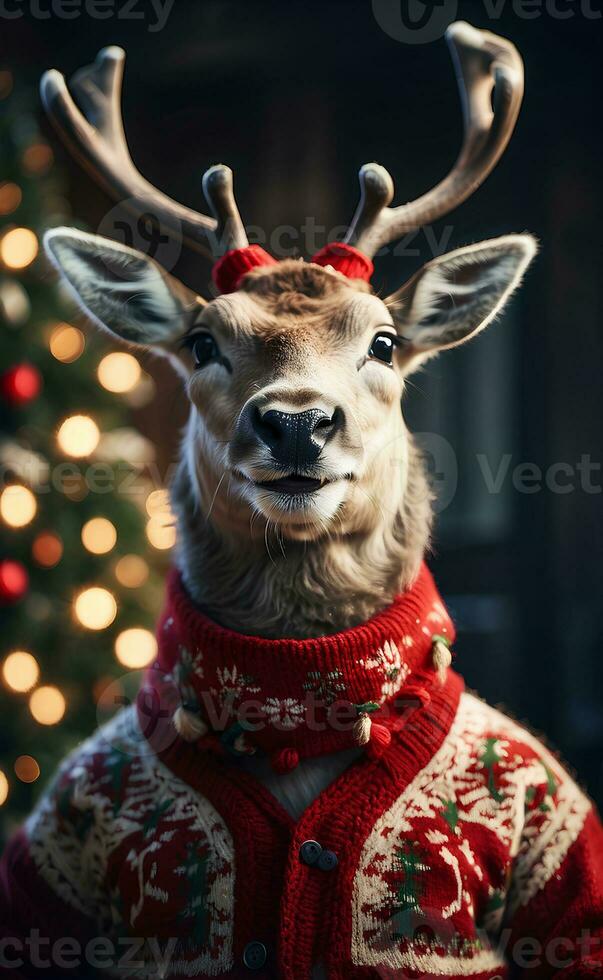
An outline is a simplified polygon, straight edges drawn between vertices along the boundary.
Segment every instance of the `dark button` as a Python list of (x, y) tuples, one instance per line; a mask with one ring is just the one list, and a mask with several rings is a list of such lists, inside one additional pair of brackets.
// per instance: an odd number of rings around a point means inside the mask
[(259, 970), (265, 965), (267, 958), (267, 950), (263, 943), (256, 941), (252, 941), (246, 945), (243, 954), (243, 961), (245, 966), (251, 970)]
[(318, 868), (323, 871), (331, 871), (337, 866), (338, 862), (337, 854), (330, 850), (322, 850), (317, 862)]
[(314, 866), (318, 861), (322, 853), (322, 847), (316, 840), (306, 840), (300, 847), (299, 854), (302, 862), (310, 866)]

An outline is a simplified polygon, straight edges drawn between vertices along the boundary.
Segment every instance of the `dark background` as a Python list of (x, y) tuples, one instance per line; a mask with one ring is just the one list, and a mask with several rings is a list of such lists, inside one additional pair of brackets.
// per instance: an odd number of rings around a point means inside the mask
[[(600, 250), (602, 142), (599, 107), (603, 22), (597, 1), (521, 4), (462, 2), (433, 5), (514, 40), (526, 62), (526, 97), (515, 135), (499, 166), (473, 198), (431, 230), (443, 250), (504, 232), (530, 230), (540, 238), (541, 252), (507, 315), (476, 343), (440, 358), (412, 380), (405, 411), (413, 430), (430, 434), (422, 440), (435, 453), (434, 470), (443, 494), (431, 565), (459, 626), (458, 665), (472, 687), (548, 736), (600, 802), (603, 794), (601, 561), (603, 557), (601, 422), (603, 414)], [(271, 232), (281, 224), (299, 228), (309, 216), (329, 230), (349, 222), (357, 201), (356, 171), (362, 163), (376, 159), (392, 170), (399, 203), (417, 196), (442, 177), (452, 163), (460, 141), (461, 117), (454, 77), (445, 42), (406, 44), (381, 27), (383, 2), (274, 2), (177, 0), (163, 31), (148, 30), (157, 21), (147, 0), (132, 8), (139, 19), (34, 17), (30, 4), (6, 0), (5, 7), (25, 13), (20, 19), (0, 19), (2, 60), (33, 87), (44, 67), (58, 67), (68, 75), (108, 43), (122, 44), (128, 52), (123, 112), (133, 156), (145, 175), (181, 202), (203, 209), (199, 180), (212, 162), (228, 162), (235, 171), (238, 202), (245, 222)], [(161, 397), (136, 420), (158, 443), (164, 468), (173, 457), (185, 403), (169, 373), (157, 368)], [(69, 196), (75, 218), (96, 230), (112, 204), (60, 150), (48, 127), (59, 161), (67, 170)], [(435, 252), (423, 233), (410, 245), (420, 254), (389, 256), (377, 263), (376, 285), (386, 295)], [(210, 265), (195, 255), (182, 254), (175, 271), (201, 292), (207, 289)], [(524, 493), (513, 483), (513, 471), (524, 463), (539, 467), (543, 478)], [(500, 491), (488, 490), (488, 473), (500, 471)], [(559, 493), (546, 484), (546, 472), (566, 488)], [(590, 477), (575, 468), (582, 458), (593, 467)], [(401, 4), (391, 1), (389, 14), (395, 24)], [(38, 0), (41, 9), (50, 10), (50, 0)]]

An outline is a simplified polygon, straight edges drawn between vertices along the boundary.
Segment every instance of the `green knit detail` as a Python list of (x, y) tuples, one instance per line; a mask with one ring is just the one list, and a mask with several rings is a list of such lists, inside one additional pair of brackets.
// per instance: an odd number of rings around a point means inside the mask
[(440, 811), (440, 815), (445, 819), (451, 830), (454, 832), (457, 826), (459, 817), (457, 804), (452, 800), (441, 799), (445, 807)]
[(495, 737), (487, 737), (483, 751), (479, 758), (488, 774), (488, 788), (490, 795), (497, 803), (501, 803), (504, 799), (504, 794), (497, 788), (494, 768), (502, 759), (496, 748), (500, 740)]
[(353, 705), (358, 715), (363, 714), (369, 714), (379, 710), (380, 706), (377, 702), (370, 701), (361, 704), (357, 704)]
[(154, 832), (157, 828), (163, 816), (167, 813), (174, 803), (174, 799), (169, 799), (157, 802), (143, 824), (143, 833), (145, 836)]
[(186, 848), (186, 855), (184, 863), (179, 869), (185, 880), (187, 904), (178, 917), (185, 920), (187, 933), (186, 945), (190, 948), (196, 948), (204, 946), (207, 942), (209, 931), (207, 900), (208, 854), (199, 855), (197, 849), (198, 845), (194, 842), (188, 842)]
[(394, 938), (398, 940), (404, 938), (408, 939), (413, 937), (418, 919), (424, 918), (424, 914), (420, 904), (420, 899), (424, 891), (424, 884), (422, 880), (421, 872), (428, 871), (430, 867), (424, 863), (415, 843), (409, 842), (396, 851), (396, 871), (402, 871), (404, 876), (396, 892), (396, 901), (392, 915), (394, 930)]
[(327, 705), (330, 705), (345, 693), (346, 688), (343, 682), (343, 675), (338, 667), (326, 672), (314, 671), (307, 672), (306, 680), (303, 685), (304, 690), (315, 694), (317, 698), (324, 700)]

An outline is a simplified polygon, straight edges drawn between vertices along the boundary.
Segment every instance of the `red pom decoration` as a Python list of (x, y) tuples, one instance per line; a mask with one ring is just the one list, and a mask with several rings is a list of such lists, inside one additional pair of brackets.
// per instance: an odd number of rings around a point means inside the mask
[(11, 560), (4, 560), (0, 562), (0, 603), (5, 604), (11, 604), (19, 601), (27, 593), (29, 582), (28, 574), (24, 566), (19, 562)]
[(379, 759), (390, 745), (392, 740), (392, 736), (390, 730), (384, 726), (373, 722), (371, 728), (370, 739), (367, 745), (367, 753), (372, 759)]
[(299, 754), (296, 749), (289, 747), (276, 752), (271, 757), (271, 764), (274, 771), (279, 775), (283, 775), (295, 769), (299, 763)]
[(16, 406), (24, 405), (32, 401), (39, 395), (42, 384), (42, 379), (38, 369), (28, 363), (21, 363), (10, 368), (3, 374), (0, 380), (0, 389), (5, 400), (10, 404)]
[(369, 258), (353, 246), (338, 242), (332, 242), (320, 250), (311, 258), (310, 262), (324, 266), (330, 266), (348, 278), (357, 278), (369, 282), (374, 272), (374, 265)]
[(219, 292), (223, 294), (235, 291), (238, 287), (243, 277), (254, 268), (265, 266), (276, 265), (277, 261), (259, 245), (252, 244), (243, 248), (227, 251), (214, 265), (212, 271), (212, 278)]

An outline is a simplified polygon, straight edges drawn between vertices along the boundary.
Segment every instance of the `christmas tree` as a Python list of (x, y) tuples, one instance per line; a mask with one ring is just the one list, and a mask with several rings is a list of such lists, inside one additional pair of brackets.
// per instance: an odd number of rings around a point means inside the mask
[(0, 845), (32, 806), (35, 797), (64, 755), (120, 704), (131, 700), (142, 670), (156, 655), (152, 626), (161, 597), (156, 558), (166, 554), (175, 537), (165, 494), (150, 477), (154, 447), (127, 424), (130, 410), (152, 397), (153, 383), (132, 354), (112, 349), (99, 335), (78, 324), (73, 305), (62, 292), (41, 253), (40, 242), (44, 228), (72, 220), (49, 145), (39, 134), (35, 109), (7, 70), (0, 73), (0, 592)]

